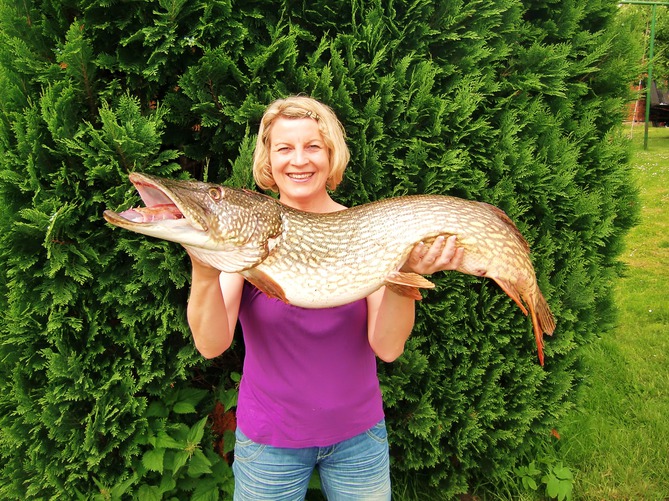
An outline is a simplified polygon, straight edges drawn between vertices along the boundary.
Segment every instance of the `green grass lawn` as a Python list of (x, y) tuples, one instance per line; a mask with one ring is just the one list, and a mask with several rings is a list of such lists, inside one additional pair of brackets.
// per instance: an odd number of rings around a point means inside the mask
[(625, 276), (616, 286), (616, 298), (619, 309), (619, 317), (616, 329), (585, 349), (586, 362), (591, 369), (582, 401), (561, 429), (562, 456), (575, 474), (574, 500), (669, 500), (669, 128), (649, 128), (648, 150), (643, 150), (644, 124), (638, 124), (631, 130), (634, 144), (633, 168), (642, 206), (640, 224), (626, 236), (626, 248), (621, 258), (628, 266)]

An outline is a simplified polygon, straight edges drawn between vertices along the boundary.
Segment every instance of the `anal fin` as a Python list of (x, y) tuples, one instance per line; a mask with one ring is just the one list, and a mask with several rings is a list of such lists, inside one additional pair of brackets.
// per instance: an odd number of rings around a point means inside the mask
[(495, 277), (491, 277), (502, 289), (519, 307), (525, 315), (528, 315), (528, 311), (522, 301), (519, 293), (516, 287), (512, 284), (506, 280), (500, 279)]

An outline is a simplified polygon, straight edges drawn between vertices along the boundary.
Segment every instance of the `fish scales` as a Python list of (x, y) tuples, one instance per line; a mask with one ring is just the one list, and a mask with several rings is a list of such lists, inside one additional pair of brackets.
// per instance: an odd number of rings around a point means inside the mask
[[(288, 246), (282, 242), (255, 268), (266, 273), (279, 283), (291, 284), (284, 287), (286, 296), (291, 303), (306, 307), (323, 306), (323, 291), (327, 294), (328, 306), (344, 304), (374, 291), (384, 282), (389, 273), (399, 268), (417, 242), (434, 239), (439, 235), (461, 234), (467, 223), (463, 212), (458, 213), (460, 200), (446, 197), (424, 196), (413, 196), (386, 200), (330, 214), (306, 214), (292, 210), (285, 210), (285, 235), (299, 235), (300, 245), (294, 245), (293, 239)], [(328, 270), (328, 279), (303, 277), (295, 273), (300, 264), (310, 259), (318, 267)], [(469, 236), (470, 245), (476, 243), (474, 236)]]
[[(418, 275), (400, 272), (401, 267), (416, 244), (422, 241), (428, 244), (439, 236), (457, 235), (456, 246), (465, 248), (459, 272), (493, 279), (515, 301), (525, 314), (531, 314), (540, 360), (543, 365), (543, 333), (552, 334), (556, 323), (545, 299), (538, 286), (527, 243), (511, 220), (500, 209), (485, 203), (438, 195), (416, 195), (392, 198), (326, 214), (307, 213), (285, 206), (274, 199), (257, 193), (194, 181), (177, 181), (134, 173), (129, 176), (147, 206), (118, 213), (105, 211), (106, 221), (132, 231), (180, 243), (200, 259), (223, 271), (240, 273), (266, 293), (295, 305), (310, 308), (332, 307), (363, 298), (385, 285), (400, 293), (419, 298), (418, 287), (433, 287), (432, 283)], [(151, 211), (151, 217), (143, 216), (142, 210)]]

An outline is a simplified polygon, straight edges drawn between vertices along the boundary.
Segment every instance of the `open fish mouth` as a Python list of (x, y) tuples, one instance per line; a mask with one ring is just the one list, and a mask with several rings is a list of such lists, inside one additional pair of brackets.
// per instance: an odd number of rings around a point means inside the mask
[[(105, 210), (103, 216), (106, 221), (113, 225), (139, 233), (181, 243), (194, 243), (194, 234), (184, 240), (184, 235), (198, 233), (203, 234), (207, 231), (200, 222), (189, 216), (187, 210), (180, 206), (178, 199), (169, 189), (145, 175), (137, 173), (130, 173), (129, 179), (136, 189), (144, 205), (117, 212), (110, 210)], [(198, 237), (195, 241), (199, 242), (204, 237)]]
[(119, 213), (118, 216), (136, 223), (148, 223), (158, 221), (183, 219), (185, 217), (182, 211), (168, 194), (160, 187), (156, 183), (151, 181), (143, 176), (133, 173), (128, 177), (135, 187), (145, 206), (128, 209)]

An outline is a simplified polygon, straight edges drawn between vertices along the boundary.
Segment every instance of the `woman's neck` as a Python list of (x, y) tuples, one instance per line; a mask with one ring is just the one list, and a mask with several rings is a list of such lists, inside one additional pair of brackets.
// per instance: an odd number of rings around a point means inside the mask
[(305, 200), (294, 199), (280, 196), (279, 200), (284, 204), (295, 209), (309, 212), (320, 213), (324, 213), (335, 212), (347, 208), (333, 200), (327, 192), (321, 196), (317, 197), (311, 197)]

